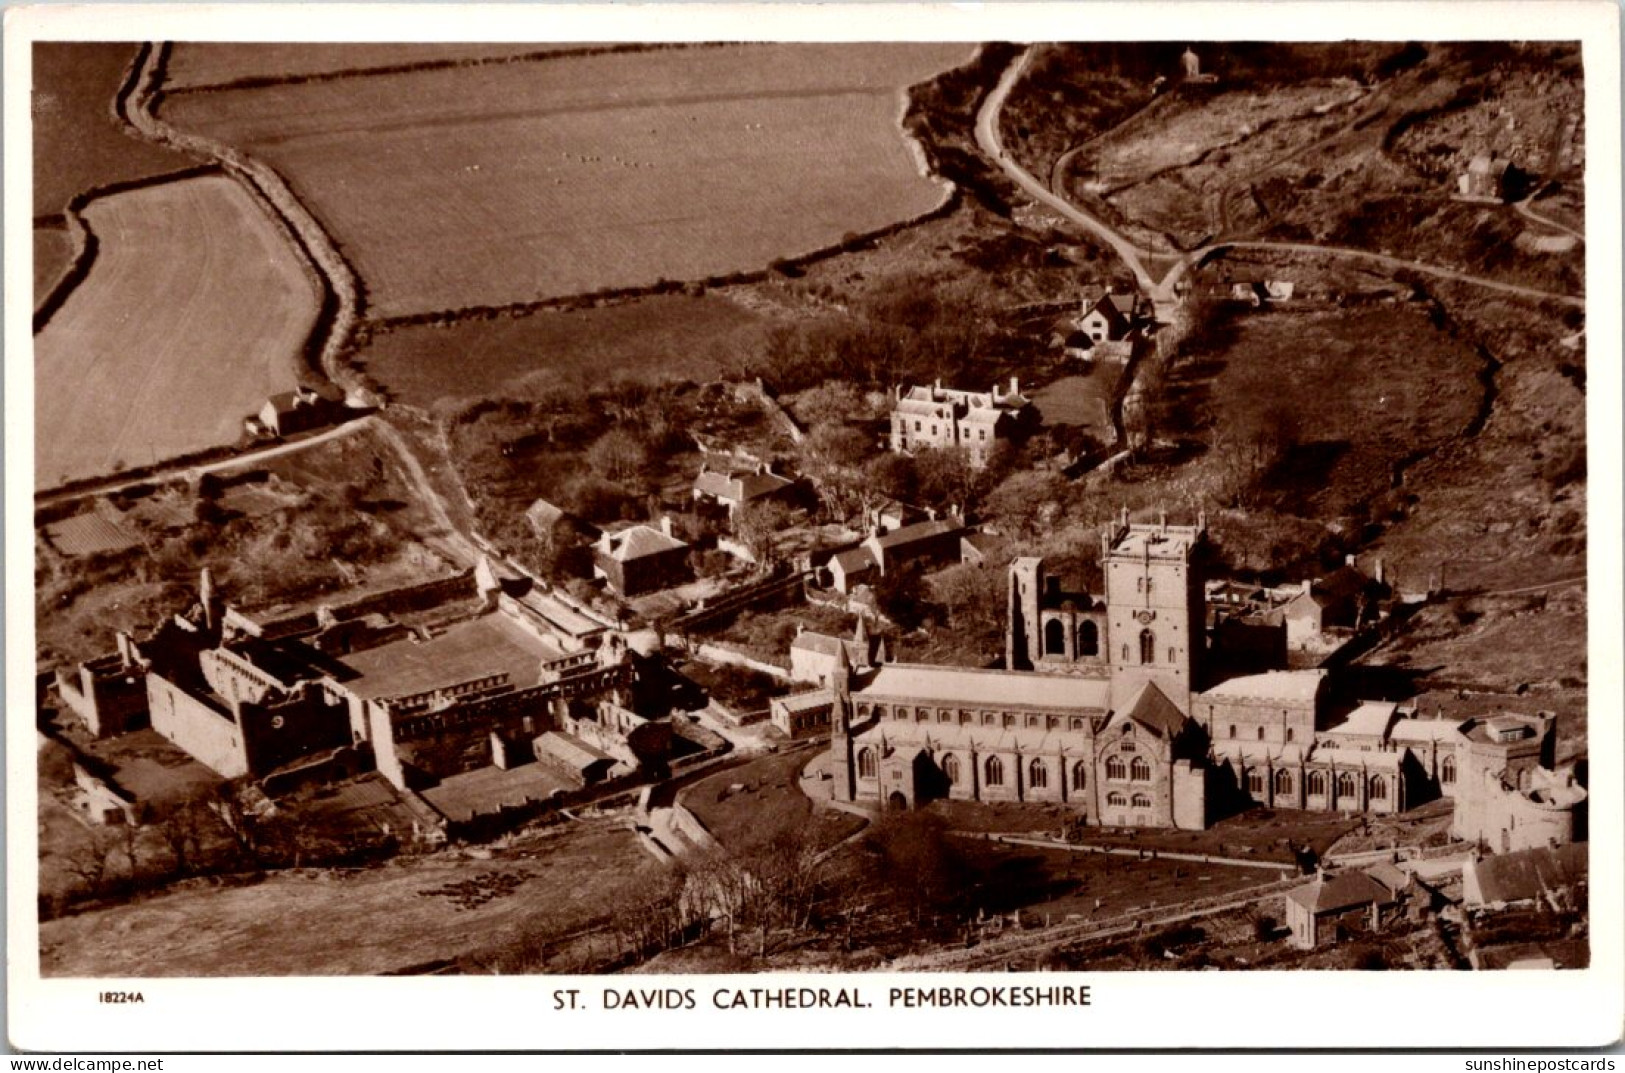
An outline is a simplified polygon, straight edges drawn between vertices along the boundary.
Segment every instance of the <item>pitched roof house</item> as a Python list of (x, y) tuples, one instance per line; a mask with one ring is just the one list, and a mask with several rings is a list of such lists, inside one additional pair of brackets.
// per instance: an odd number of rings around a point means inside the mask
[(1570, 843), (1555, 848), (1543, 847), (1469, 860), (1463, 867), (1463, 898), (1469, 908), (1496, 908), (1539, 903), (1562, 898), (1567, 892), (1586, 882), (1588, 875), (1588, 846), (1583, 843)]
[(1346, 871), (1333, 874), (1321, 873), (1310, 883), (1289, 891), (1285, 897), (1286, 914), (1292, 945), (1302, 949), (1309, 949), (1345, 938), (1352, 933), (1377, 930), (1390, 918), (1397, 903), (1395, 892), (1372, 876), (1360, 871)]
[(691, 487), (694, 500), (711, 502), (726, 508), (731, 516), (747, 504), (780, 496), (793, 486), (793, 481), (772, 471), (771, 466), (764, 464), (745, 472), (714, 471), (703, 464)]
[(1128, 294), (1121, 295), (1109, 292), (1093, 299), (1086, 299), (1081, 313), (1073, 323), (1078, 331), (1094, 343), (1113, 342), (1126, 338), (1135, 327), (1135, 320), (1139, 313), (1139, 304), (1137, 296)]
[(594, 550), (594, 572), (604, 578), (618, 595), (628, 597), (662, 589), (690, 579), (692, 575), (688, 562), (688, 544), (672, 535), (670, 518), (662, 518), (660, 528), (640, 524), (615, 532), (603, 532)]

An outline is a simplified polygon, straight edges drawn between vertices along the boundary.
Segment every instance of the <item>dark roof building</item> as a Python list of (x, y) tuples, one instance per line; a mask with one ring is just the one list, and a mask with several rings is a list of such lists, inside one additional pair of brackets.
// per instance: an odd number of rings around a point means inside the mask
[(670, 518), (663, 518), (660, 528), (640, 524), (615, 532), (603, 532), (594, 550), (595, 572), (606, 580), (617, 594), (628, 597), (654, 591), (687, 581), (692, 577), (687, 558), (689, 545), (671, 534)]

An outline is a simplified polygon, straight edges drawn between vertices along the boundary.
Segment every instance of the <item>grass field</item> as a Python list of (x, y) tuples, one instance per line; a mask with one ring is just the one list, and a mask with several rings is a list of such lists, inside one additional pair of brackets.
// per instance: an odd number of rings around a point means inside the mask
[(191, 157), (145, 142), (124, 132), (115, 119), (113, 105), (127, 68), (136, 55), (137, 46), (130, 43), (40, 42), (33, 48), (33, 87), (34, 217), (60, 214), (72, 196), (94, 187), (174, 172), (198, 164)]
[(764, 842), (781, 835), (797, 837), (822, 850), (863, 828), (865, 821), (855, 815), (831, 810), (815, 811), (811, 800), (800, 786), (802, 769), (817, 753), (801, 749), (766, 756), (709, 777), (682, 791), (678, 798), (724, 846), (734, 850)]
[(592, 388), (617, 379), (702, 381), (716, 376), (730, 353), (751, 351), (761, 338), (765, 319), (726, 298), (658, 295), (603, 307), (570, 311), (542, 311), (526, 317), (462, 320), (445, 326), (410, 325), (375, 334), (359, 354), (359, 362), (399, 401), (424, 407), (438, 400), (498, 395), (521, 397), (562, 387)]
[[(662, 870), (630, 832), (603, 820), (564, 826), (526, 837), (492, 860), (468, 860), (450, 852), (357, 871), (293, 870), (249, 886), (220, 888), (204, 884), (127, 905), (46, 922), (41, 928), (41, 973), (45, 976), (132, 976), (136, 977), (377, 974), (438, 960), (471, 957), (529, 938), (558, 936), (605, 921), (616, 898)], [(451, 885), (494, 876), (503, 895), (471, 905)]]
[(179, 42), (172, 48), (166, 72), (166, 86), (172, 89), (195, 89), (250, 79), (288, 81), (346, 73), (355, 73), (420, 64), (492, 61), (522, 55), (588, 47), (569, 43), (432, 44), (303, 42), (299, 43)]
[(916, 152), (899, 128), (900, 89), (966, 58), (966, 45), (782, 46), (770, 45), (612, 55), (474, 67), (180, 96), (165, 102), (164, 119), (245, 149), (278, 168), (335, 238), (363, 278), (373, 316), (502, 304), (752, 269), (923, 213), (941, 203), (944, 187), (922, 174)]
[(301, 351), (318, 312), (318, 294), (275, 225), (238, 185), (227, 179), (210, 175), (98, 199), (86, 209), (86, 220), (101, 242), (91, 273), (35, 340), (35, 487), (43, 488), (237, 440), (243, 417), (259, 408), (267, 394), (294, 386)]

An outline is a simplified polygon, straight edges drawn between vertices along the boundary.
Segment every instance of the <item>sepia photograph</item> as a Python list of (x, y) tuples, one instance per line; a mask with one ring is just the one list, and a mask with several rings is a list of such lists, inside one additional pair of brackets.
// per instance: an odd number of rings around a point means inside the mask
[[(1456, 980), (1520, 969), (1554, 980), (1619, 963), (1617, 904), (1593, 934), (1592, 867), (1618, 892), (1618, 638), (1594, 631), (1590, 468), (1618, 519), (1618, 57), (1527, 15), (1490, 38), (1406, 27), (1192, 35), (1168, 18), (1093, 38), (1076, 8), (1044, 38), (982, 18), (965, 34), (757, 40), (746, 19), (692, 40), (598, 23), (603, 39), (290, 41), (260, 22), (254, 34), (34, 33), (11, 65), (7, 181), (32, 218), (32, 287), (8, 255), (8, 382), (9, 562), (12, 947), (25, 920), (30, 976), (131, 1007), (182, 981), (516, 977), (551, 1011), (925, 1010), (962, 1019), (1005, 1005), (1071, 1019), (1120, 981), (1244, 974), (1286, 990), (1340, 969)], [(1588, 425), (1588, 353), (1606, 339), (1608, 423)], [(1593, 756), (1600, 770), (1604, 860), (1591, 855)], [(1617, 225), (1589, 250), (1588, 199)], [(1612, 566), (1601, 622), (1619, 629)], [(1593, 734), (1592, 670), (1608, 675)], [(1590, 280), (1612, 301), (1588, 323)]]

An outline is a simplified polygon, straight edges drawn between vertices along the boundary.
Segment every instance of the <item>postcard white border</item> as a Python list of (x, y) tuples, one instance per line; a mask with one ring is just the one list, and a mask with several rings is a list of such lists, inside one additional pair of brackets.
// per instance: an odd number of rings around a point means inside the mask
[[(1625, 935), (1622, 931), (1622, 768), (1621, 531), (1620, 129), (1618, 8), (1612, 2), (1230, 3), (495, 6), (231, 5), (12, 7), (5, 12), (5, 434), (9, 1037), (15, 1048), (72, 1051), (736, 1048), (1057, 1047), (1539, 1047), (1604, 1045), (1619, 1038), (1625, 1009)], [(553, 990), (577, 986), (590, 994), (616, 978), (341, 978), (129, 981), (147, 997), (141, 1007), (99, 1005), (94, 996), (121, 981), (39, 979), (37, 972), (32, 570), (31, 157), (28, 120), (29, 47), (34, 40), (875, 40), (1332, 40), (1343, 38), (1441, 40), (1562, 39), (1583, 41), (1586, 72), (1588, 291), (1588, 381), (1592, 968), (1548, 973), (1084, 973), (1059, 975), (661, 977), (662, 985), (696, 988), (696, 1012), (553, 1012)], [(886, 1010), (888, 987), (965, 984), (1090, 985), (1089, 1009)], [(859, 987), (877, 1008), (850, 1012), (718, 1012), (707, 1007), (715, 988), (837, 985)]]

